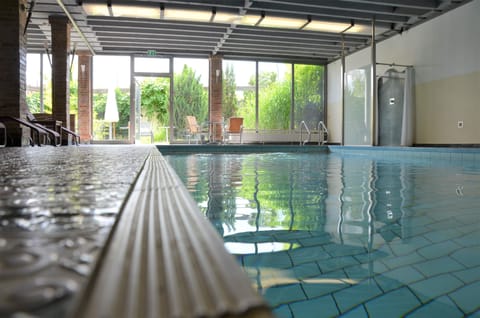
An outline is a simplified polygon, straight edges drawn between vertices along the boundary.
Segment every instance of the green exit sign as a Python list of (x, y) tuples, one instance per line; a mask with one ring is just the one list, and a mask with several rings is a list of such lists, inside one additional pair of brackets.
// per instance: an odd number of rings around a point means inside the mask
[(156, 56), (157, 53), (156, 50), (147, 50), (147, 55), (150, 56)]

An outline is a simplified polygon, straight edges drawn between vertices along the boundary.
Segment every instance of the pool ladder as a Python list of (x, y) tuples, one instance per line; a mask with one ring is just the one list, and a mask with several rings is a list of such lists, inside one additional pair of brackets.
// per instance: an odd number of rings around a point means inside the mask
[[(307, 125), (305, 121), (301, 121), (300, 126), (300, 145), (302, 146), (310, 142), (311, 136), (311, 132)], [(328, 130), (323, 121), (319, 121), (317, 125), (317, 129), (319, 136), (318, 146), (319, 145), (323, 145), (327, 140), (328, 142)], [(307, 134), (307, 138), (303, 140), (303, 135), (304, 129)]]
[[(302, 146), (309, 142), (310, 140), (311, 133), (305, 121), (301, 121), (300, 126), (300, 145)], [(303, 136), (303, 131), (304, 129), (307, 133), (307, 137), (304, 141)]]
[(328, 130), (323, 121), (319, 121), (318, 125), (317, 126), (317, 130), (319, 134), (319, 139), (318, 144), (321, 145), (328, 141)]

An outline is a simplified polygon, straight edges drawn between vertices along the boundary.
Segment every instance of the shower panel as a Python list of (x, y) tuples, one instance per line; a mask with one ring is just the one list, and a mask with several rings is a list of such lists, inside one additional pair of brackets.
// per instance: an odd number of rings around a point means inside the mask
[(402, 125), (404, 109), (404, 91), (405, 81), (402, 74), (394, 69), (389, 69), (378, 80), (378, 145), (383, 146), (401, 146), (402, 130)]

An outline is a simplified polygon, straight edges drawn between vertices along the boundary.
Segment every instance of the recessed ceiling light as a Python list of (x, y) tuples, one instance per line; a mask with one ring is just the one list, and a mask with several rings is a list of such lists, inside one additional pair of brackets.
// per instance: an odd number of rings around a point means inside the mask
[(122, 5), (112, 4), (112, 10), (114, 17), (128, 17), (137, 18), (156, 19), (160, 19), (160, 8), (158, 7), (136, 6)]
[(176, 9), (165, 8), (164, 15), (164, 19), (169, 20), (189, 21), (198, 22), (209, 22), (212, 15), (211, 11), (188, 10)]
[(309, 24), (304, 27), (304, 30), (316, 31), (325, 32), (332, 32), (339, 33), (347, 29), (350, 25), (350, 23), (342, 23), (332, 22), (318, 21), (312, 20)]
[(270, 16), (266, 15), (264, 18), (260, 23), (259, 25), (263, 27), (280, 28), (296, 29), (300, 29), (303, 25), (304, 26), (307, 21), (306, 19), (302, 19), (284, 18), (280, 17)]
[(87, 15), (100, 16), (110, 16), (109, 12), (108, 7), (106, 4), (88, 3), (83, 3), (83, 5), (82, 6)]

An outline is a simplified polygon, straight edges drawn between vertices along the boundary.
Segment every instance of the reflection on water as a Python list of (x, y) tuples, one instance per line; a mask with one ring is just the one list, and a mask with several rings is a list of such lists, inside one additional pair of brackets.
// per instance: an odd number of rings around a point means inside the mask
[[(455, 263), (445, 272), (472, 269), (454, 255), (450, 255), (453, 251), (472, 248), (480, 252), (479, 243), (470, 243), (473, 238), (480, 240), (480, 222), (479, 211), (480, 175), (478, 167), (456, 167), (449, 163), (375, 160), (364, 157), (343, 157), (331, 154), (276, 154), (231, 154), (166, 156), (168, 160), (178, 173), (206, 216), (224, 239), (226, 247), (238, 260), (252, 280), (253, 284), (266, 298), (280, 317), (303, 317), (303, 305), (313, 306), (311, 300), (332, 303), (332, 309), (324, 314), (329, 317), (360, 309), (370, 314), (382, 312), (377, 306), (390, 292), (403, 292), (409, 300), (401, 309), (389, 308), (396, 317), (423, 307), (418, 299), (434, 299), (450, 294), (448, 289), (434, 297), (427, 294), (425, 289), (416, 290), (410, 283), (419, 284), (431, 276), (446, 273), (429, 267), (437, 261)], [(447, 310), (459, 310), (456, 306), (446, 305)], [(478, 267), (480, 262), (478, 258), (473, 264)]]

